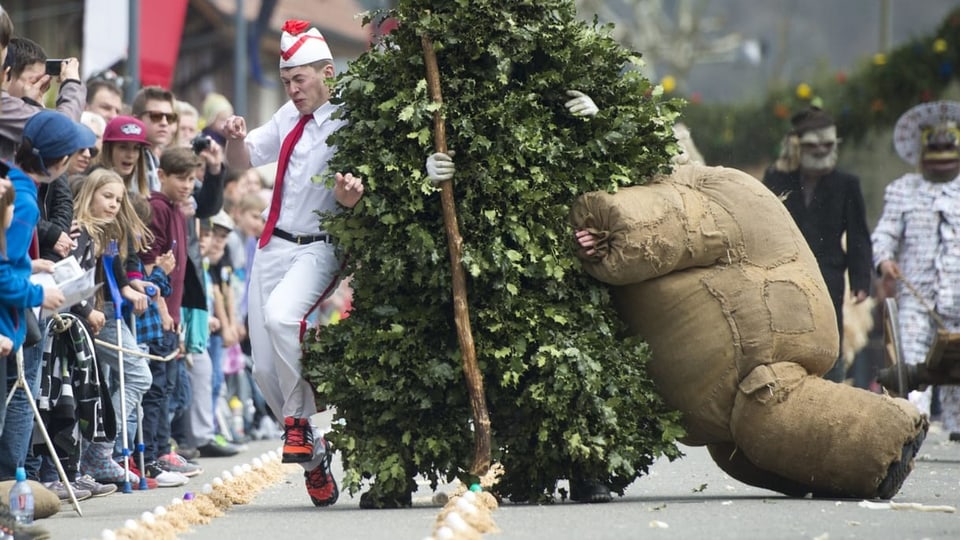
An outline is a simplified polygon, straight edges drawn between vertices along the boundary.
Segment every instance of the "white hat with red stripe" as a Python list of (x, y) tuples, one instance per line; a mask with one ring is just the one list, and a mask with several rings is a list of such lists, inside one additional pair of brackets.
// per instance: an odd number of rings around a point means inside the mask
[(287, 20), (283, 26), (280, 45), (280, 68), (290, 68), (304, 65), (323, 60), (332, 60), (332, 54), (323, 36), (316, 28), (312, 28), (308, 22), (300, 20)]

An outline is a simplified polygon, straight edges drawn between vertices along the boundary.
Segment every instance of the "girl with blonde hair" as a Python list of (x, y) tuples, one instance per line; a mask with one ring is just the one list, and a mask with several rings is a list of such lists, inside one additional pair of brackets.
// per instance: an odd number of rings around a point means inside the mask
[[(75, 217), (81, 232), (74, 255), (84, 269), (97, 268), (98, 282), (103, 282), (107, 272), (111, 272), (123, 297), (134, 305), (146, 303), (146, 297), (130, 285), (123, 262), (130, 250), (139, 251), (147, 249), (153, 237), (149, 229), (138, 217), (129, 199), (126, 183), (118, 172), (103, 167), (90, 173), (80, 186), (75, 198)], [(146, 358), (126, 352), (122, 355), (123, 367), (120, 366), (120, 355), (113, 349), (96, 345), (96, 357), (101, 366), (108, 365), (114, 375), (122, 368), (124, 376), (124, 396), (119, 395), (119, 387), (111, 381), (109, 385), (119, 428), (123, 420), (129, 421), (153, 380)], [(138, 351), (137, 342), (125, 320), (114, 316), (115, 309), (110, 295), (101, 288), (96, 298), (79, 303), (70, 310), (85, 320), (102, 343), (116, 343), (119, 332), (124, 351)], [(80, 472), (101, 483), (122, 483), (125, 478), (124, 468), (113, 460), (114, 442), (91, 442), (83, 451), (80, 462)], [(118, 251), (111, 268), (105, 267), (103, 255), (114, 241)], [(121, 418), (121, 410), (127, 410), (127, 419)], [(130, 481), (135, 485), (139, 479), (131, 477)]]

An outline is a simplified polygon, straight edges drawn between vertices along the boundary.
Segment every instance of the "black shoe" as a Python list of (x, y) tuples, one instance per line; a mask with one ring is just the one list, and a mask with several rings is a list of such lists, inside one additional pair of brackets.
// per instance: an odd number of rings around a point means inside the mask
[(191, 462), (200, 456), (199, 449), (195, 448), (187, 448), (177, 447), (175, 451), (182, 457), (189, 462)]
[(610, 490), (608, 486), (598, 481), (585, 480), (581, 479), (570, 479), (570, 497), (571, 501), (585, 503), (604, 503), (611, 502), (612, 498)]
[(214, 439), (206, 444), (197, 448), (200, 457), (230, 457), (239, 453), (239, 449), (235, 445), (228, 443), (220, 443)]
[(953, 442), (957, 442), (960, 441), (960, 432), (951, 432), (949, 435), (949, 440)]
[(380, 493), (374, 485), (368, 492), (361, 494), (359, 505), (361, 509), (389, 509), (406, 508), (412, 506), (412, 497), (411, 493), (400, 493), (386, 494)]

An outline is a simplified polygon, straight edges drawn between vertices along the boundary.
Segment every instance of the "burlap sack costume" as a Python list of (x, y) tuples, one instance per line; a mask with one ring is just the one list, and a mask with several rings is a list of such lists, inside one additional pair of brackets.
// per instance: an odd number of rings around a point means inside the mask
[(580, 197), (572, 209), (573, 227), (591, 231), (598, 239), (596, 256), (584, 257), (584, 267), (592, 276), (613, 286), (612, 294), (629, 331), (642, 337), (651, 346), (653, 357), (647, 366), (665, 401), (682, 412), (688, 435), (684, 444), (707, 445), (715, 461), (730, 475), (748, 484), (798, 496), (810, 493), (829, 497), (892, 498), (912, 468), (913, 458), (926, 432), (927, 422), (910, 403), (820, 379), (838, 357), (838, 337), (834, 311), (817, 263), (787, 210), (766, 187), (749, 175), (734, 169), (685, 165), (649, 184), (623, 189), (617, 193), (591, 192)]

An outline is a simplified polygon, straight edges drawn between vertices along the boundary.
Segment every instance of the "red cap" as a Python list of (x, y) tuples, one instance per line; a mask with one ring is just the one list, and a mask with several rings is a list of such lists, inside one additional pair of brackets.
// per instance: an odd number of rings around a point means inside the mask
[(146, 138), (146, 127), (144, 123), (138, 119), (130, 116), (121, 116), (114, 117), (107, 125), (103, 135), (103, 142), (133, 142), (149, 146), (150, 144)]

